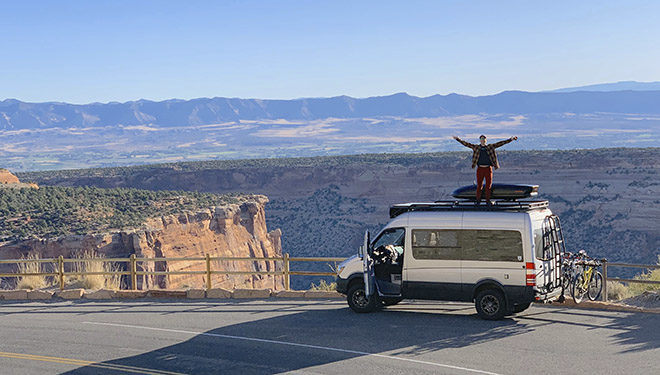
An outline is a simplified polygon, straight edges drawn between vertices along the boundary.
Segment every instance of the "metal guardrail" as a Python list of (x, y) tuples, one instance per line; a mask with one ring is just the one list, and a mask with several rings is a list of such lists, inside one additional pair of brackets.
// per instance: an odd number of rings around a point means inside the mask
[(646, 269), (660, 269), (660, 265), (640, 264), (628, 264), (624, 263), (608, 262), (605, 258), (602, 261), (603, 288), (602, 293), (602, 300), (606, 302), (608, 298), (607, 296), (608, 292), (607, 283), (609, 281), (613, 281), (631, 283), (654, 284), (660, 285), (660, 281), (646, 280), (635, 279), (619, 278), (612, 278), (608, 277), (608, 268), (611, 267), (637, 268)]
[[(16, 259), (0, 260), (0, 264), (50, 263), (54, 265), (54, 272), (17, 273), (0, 273), (0, 277), (13, 277), (36, 276), (55, 277), (58, 281), (59, 287), (63, 291), (66, 276), (102, 275), (107, 276), (129, 276), (131, 290), (137, 290), (137, 276), (166, 275), (205, 275), (205, 289), (212, 289), (212, 275), (267, 275), (284, 276), (284, 288), (290, 291), (290, 275), (317, 276), (334, 276), (335, 272), (295, 271), (291, 271), (290, 262), (320, 262), (335, 263), (343, 261), (347, 258), (333, 257), (290, 257), (287, 252), (283, 257), (211, 257), (208, 253), (205, 257), (137, 258), (134, 253), (128, 258), (67, 258), (61, 257), (49, 259)], [(212, 268), (213, 261), (227, 261), (250, 262), (265, 261), (282, 262), (282, 271), (239, 271), (217, 270)], [(205, 271), (138, 271), (137, 263), (156, 262), (170, 262), (172, 261), (205, 262)], [(73, 271), (65, 272), (65, 263), (80, 263), (82, 262), (127, 263), (127, 271), (99, 272), (77, 272)]]

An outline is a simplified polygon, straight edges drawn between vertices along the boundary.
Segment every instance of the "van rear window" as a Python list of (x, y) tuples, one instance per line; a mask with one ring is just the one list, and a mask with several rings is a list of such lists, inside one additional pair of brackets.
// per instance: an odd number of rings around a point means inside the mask
[(517, 231), (487, 230), (434, 230), (421, 229), (412, 231), (412, 254), (415, 259), (458, 260), (491, 261), (505, 261), (522, 262), (523, 254), (521, 233)]

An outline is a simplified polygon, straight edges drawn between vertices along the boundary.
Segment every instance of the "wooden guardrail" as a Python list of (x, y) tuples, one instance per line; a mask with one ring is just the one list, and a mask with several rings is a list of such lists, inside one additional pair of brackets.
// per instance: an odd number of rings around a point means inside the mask
[[(62, 291), (64, 288), (66, 276), (84, 276), (88, 275), (119, 276), (129, 276), (131, 290), (137, 290), (138, 284), (137, 280), (138, 276), (169, 275), (205, 275), (205, 288), (212, 289), (212, 275), (266, 275), (283, 276), (285, 289), (290, 290), (290, 275), (313, 276), (335, 276), (335, 272), (324, 272), (291, 270), (290, 262), (318, 262), (335, 263), (343, 261), (347, 258), (333, 257), (290, 257), (287, 252), (283, 257), (212, 257), (208, 254), (204, 257), (179, 257), (157, 258), (137, 258), (134, 253), (128, 258), (67, 258), (61, 257), (49, 259), (16, 259), (0, 260), (0, 264), (10, 264), (45, 263), (53, 265), (53, 272), (29, 272), (0, 273), (0, 277), (15, 277), (36, 276), (55, 277)], [(214, 261), (227, 261), (248, 262), (269, 261), (282, 263), (281, 271), (239, 271), (217, 270), (212, 267)], [(175, 261), (200, 262), (205, 262), (205, 270), (201, 271), (148, 271), (138, 270), (138, 263), (157, 262), (177, 262)], [(125, 263), (127, 266), (125, 271), (82, 272), (74, 271), (65, 271), (65, 264), (82, 262)]]
[(608, 294), (607, 283), (609, 281), (613, 281), (631, 283), (654, 284), (660, 285), (660, 281), (648, 280), (633, 279), (623, 278), (612, 278), (608, 277), (608, 268), (611, 267), (636, 268), (645, 269), (660, 269), (660, 265), (642, 264), (629, 264), (623, 263), (609, 262), (605, 259), (602, 260), (603, 277), (603, 281), (602, 300), (607, 302), (607, 292)]

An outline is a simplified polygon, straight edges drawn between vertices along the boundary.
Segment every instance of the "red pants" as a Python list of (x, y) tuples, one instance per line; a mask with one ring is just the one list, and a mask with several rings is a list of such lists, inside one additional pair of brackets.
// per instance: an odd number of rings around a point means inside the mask
[(477, 167), (476, 173), (477, 183), (476, 200), (479, 201), (481, 200), (481, 195), (484, 178), (487, 185), (485, 185), (486, 193), (486, 197), (485, 195), (486, 200), (490, 200), (491, 195), (492, 181), (493, 171), (492, 167)]

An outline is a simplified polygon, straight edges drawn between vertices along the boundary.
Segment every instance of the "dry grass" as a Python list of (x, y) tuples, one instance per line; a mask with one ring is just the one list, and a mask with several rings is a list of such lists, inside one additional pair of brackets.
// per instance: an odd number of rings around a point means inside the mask
[(329, 284), (324, 280), (320, 280), (318, 285), (316, 285), (312, 282), (309, 289), (311, 291), (335, 291), (337, 286), (335, 282), (333, 282)]
[[(30, 276), (24, 276), (19, 278), (17, 284), (17, 289), (28, 289), (32, 290), (44, 288), (51, 286), (51, 284), (47, 276), (41, 276), (34, 275)], [(46, 272), (45, 268), (48, 267), (43, 265), (43, 263), (35, 262), (30, 262), (26, 263), (17, 263), (18, 273), (35, 273)], [(40, 259), (39, 255), (35, 253), (31, 253), (25, 257), (21, 257), (21, 259), (28, 260), (38, 260)], [(53, 265), (47, 265), (51, 267)]]
[(607, 286), (607, 290), (608, 300), (613, 301), (618, 301), (630, 297), (630, 292), (627, 287), (623, 284), (619, 282), (613, 281), (608, 281)]
[[(627, 283), (627, 285), (624, 285), (618, 282), (609, 281), (608, 284), (608, 299), (617, 300), (633, 297), (643, 294), (644, 292), (660, 290), (660, 284)], [(634, 277), (634, 279), (643, 280), (660, 281), (660, 269), (656, 269), (650, 272), (643, 273)], [(657, 264), (660, 265), (660, 257), (659, 255)]]
[[(639, 295), (647, 291), (651, 291), (660, 290), (660, 284), (649, 284), (633, 283), (629, 283), (628, 288), (632, 296)], [(655, 269), (655, 270), (636, 276), (635, 275), (635, 279), (644, 280), (656, 281), (660, 282), (660, 269)], [(658, 258), (658, 263), (660, 266), (660, 255)]]
[[(117, 272), (121, 271), (120, 266), (116, 263), (101, 261), (104, 257), (93, 251), (86, 251), (78, 256), (79, 260), (72, 263), (72, 272), (89, 273), (112, 272)], [(78, 284), (79, 287), (86, 289), (109, 289), (116, 290), (120, 289), (121, 279), (121, 275), (77, 275), (68, 277), (67, 284)]]

